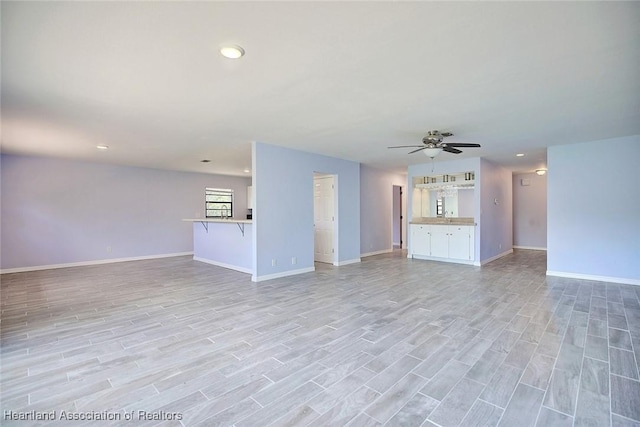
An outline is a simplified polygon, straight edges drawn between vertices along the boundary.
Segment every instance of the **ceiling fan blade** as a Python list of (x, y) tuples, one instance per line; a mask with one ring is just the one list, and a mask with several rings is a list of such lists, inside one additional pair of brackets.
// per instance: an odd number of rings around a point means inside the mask
[(415, 153), (419, 151), (421, 151), (430, 147), (426, 147), (424, 146), (420, 148), (412, 151), (407, 154), (410, 154)]
[(391, 146), (386, 148), (410, 148), (421, 147), (425, 147), (422, 145), (405, 145), (401, 146)]
[(458, 154), (462, 153), (462, 151), (455, 148), (453, 148), (447, 145), (442, 147), (443, 151), (449, 152), (451, 153)]
[(439, 134), (445, 137), (453, 136), (453, 133), (449, 132), (442, 132), (444, 133)]
[(446, 143), (447, 146), (452, 147), (474, 147), (478, 148), (481, 147), (480, 144), (470, 143)]

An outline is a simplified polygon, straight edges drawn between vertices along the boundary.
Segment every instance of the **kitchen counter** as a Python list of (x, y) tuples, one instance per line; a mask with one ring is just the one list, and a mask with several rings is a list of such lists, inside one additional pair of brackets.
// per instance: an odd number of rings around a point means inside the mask
[(183, 219), (182, 221), (192, 222), (196, 222), (219, 223), (228, 223), (247, 224), (251, 224), (253, 220), (241, 219), (230, 218), (226, 219), (208, 218), (197, 218), (193, 219)]
[(413, 218), (410, 222), (410, 224), (420, 224), (443, 225), (475, 225), (475, 219), (467, 217), (453, 217), (449, 218), (431, 217), (424, 217), (420, 218)]
[(182, 220), (193, 223), (194, 255), (194, 260), (211, 264), (221, 267), (251, 274), (253, 266), (252, 237), (252, 220), (243, 219), (191, 218)]

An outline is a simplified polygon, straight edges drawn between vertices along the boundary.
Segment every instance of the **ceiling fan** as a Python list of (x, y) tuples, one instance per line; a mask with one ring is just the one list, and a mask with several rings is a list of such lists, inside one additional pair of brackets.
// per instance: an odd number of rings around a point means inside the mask
[(428, 157), (433, 158), (443, 151), (455, 154), (463, 153), (463, 152), (455, 147), (481, 147), (480, 144), (470, 143), (446, 143), (442, 141), (446, 137), (452, 136), (453, 134), (449, 132), (439, 132), (437, 129), (432, 131), (429, 131), (422, 141), (423, 145), (413, 145), (393, 146), (387, 148), (418, 148), (408, 153), (410, 154), (421, 151)]

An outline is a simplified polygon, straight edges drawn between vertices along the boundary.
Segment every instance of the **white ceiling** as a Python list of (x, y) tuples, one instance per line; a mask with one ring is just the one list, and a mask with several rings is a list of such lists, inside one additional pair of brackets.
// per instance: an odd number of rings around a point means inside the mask
[[(481, 143), (482, 149), (465, 149), (461, 155), (442, 153), (435, 161), (482, 156), (518, 171), (532, 170), (546, 163), (546, 146), (640, 134), (640, 2), (78, 2), (2, 2), (2, 152), (66, 157), (156, 168), (242, 175), (251, 165), (250, 142), (254, 140), (347, 159), (395, 171), (429, 160), (420, 153), (408, 155), (409, 149), (388, 150), (386, 146), (419, 144), (428, 130), (452, 131), (455, 135), (446, 141)], [(247, 55), (235, 61), (222, 58), (217, 51), (222, 43), (241, 44)], [(97, 143), (111, 146), (106, 152), (95, 149)], [(523, 158), (514, 157), (519, 151), (528, 154)]]

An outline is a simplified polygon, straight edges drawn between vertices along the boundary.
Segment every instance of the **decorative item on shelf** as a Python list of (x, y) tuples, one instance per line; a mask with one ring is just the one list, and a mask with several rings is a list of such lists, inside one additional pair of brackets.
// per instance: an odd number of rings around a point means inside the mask
[(449, 176), (447, 175), (443, 175), (443, 182), (449, 182)]
[(458, 190), (454, 188), (449, 186), (445, 186), (447, 187), (442, 187), (437, 190), (437, 197), (440, 198), (448, 198), (456, 196)]
[(437, 182), (437, 178), (435, 177), (431, 177), (431, 183), (435, 183)]
[(456, 181), (456, 177), (455, 176), (451, 176), (450, 178), (451, 182), (455, 182)]

